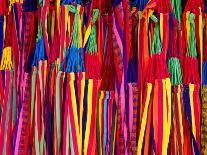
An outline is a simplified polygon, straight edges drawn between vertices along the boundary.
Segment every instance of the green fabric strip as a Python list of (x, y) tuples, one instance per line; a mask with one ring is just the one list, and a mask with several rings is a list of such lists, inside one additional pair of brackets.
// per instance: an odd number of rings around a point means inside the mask
[(56, 83), (56, 117), (57, 129), (57, 133), (58, 147), (57, 145), (58, 149), (58, 154), (60, 154), (60, 144), (61, 138), (60, 119), (60, 77), (62, 73), (63, 72), (59, 71), (57, 76)]
[(174, 85), (182, 84), (182, 77), (180, 65), (179, 59), (174, 57), (175, 58), (170, 58), (168, 63), (168, 67), (170, 74), (171, 84)]
[(181, 20), (182, 12), (181, 4), (181, 0), (171, 0), (171, 4), (173, 9), (173, 11), (175, 15), (175, 16), (180, 24)]
[(90, 54), (97, 53), (97, 44), (96, 37), (96, 33), (97, 29), (96, 31), (96, 26), (95, 22), (97, 21), (99, 14), (99, 10), (97, 9), (93, 9), (92, 21), (92, 25), (91, 32), (89, 37), (88, 42), (86, 49), (86, 51), (90, 53)]
[[(31, 92), (32, 90), (31, 94), (32, 92), (31, 97), (31, 111), (30, 124), (33, 124), (32, 123), (33, 119), (34, 108), (35, 96), (35, 91), (36, 77), (37, 69), (34, 65), (34, 69), (32, 77), (32, 88)], [(32, 127), (32, 125), (31, 125), (31, 129)]]
[(154, 54), (162, 53), (161, 52), (161, 47), (162, 49), (161, 44), (160, 35), (159, 24), (156, 23), (154, 30), (154, 34), (153, 38), (152, 47), (151, 53)]
[(189, 37), (187, 50), (186, 55), (187, 56), (196, 58), (197, 57), (196, 44), (195, 29), (195, 21), (194, 23), (195, 15), (192, 13), (190, 13), (188, 19), (190, 23), (190, 32)]

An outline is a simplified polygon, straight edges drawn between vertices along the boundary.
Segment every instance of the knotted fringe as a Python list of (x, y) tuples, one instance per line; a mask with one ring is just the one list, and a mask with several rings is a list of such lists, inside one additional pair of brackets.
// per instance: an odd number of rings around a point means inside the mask
[(187, 16), (186, 23), (187, 35), (188, 45), (185, 59), (184, 60), (184, 67), (183, 80), (185, 84), (193, 83), (196, 84), (200, 82), (198, 67), (197, 53), (196, 48), (195, 28), (194, 15), (193, 13), (192, 13), (187, 13), (186, 16)]
[(11, 70), (13, 68), (12, 61), (12, 48), (10, 47), (5, 47), (3, 50), (2, 58), (1, 61), (0, 66), (0, 70)]
[(194, 23), (195, 15), (192, 13), (190, 13), (187, 20), (188, 20), (188, 21), (190, 25), (190, 27), (189, 38), (187, 38), (188, 40), (188, 46), (186, 56), (188, 57), (192, 57), (196, 58), (197, 57), (196, 44), (195, 28), (195, 21)]
[(182, 8), (181, 4), (181, 0), (171, 0), (171, 4), (173, 9), (173, 11), (175, 15), (175, 16), (179, 23), (181, 22)]
[(47, 55), (45, 50), (45, 46), (43, 34), (42, 29), (42, 23), (40, 20), (40, 24), (36, 38), (36, 45), (34, 57), (32, 64), (32, 66), (38, 66), (38, 61), (42, 60), (46, 60), (47, 59)]
[(100, 69), (101, 69), (98, 56), (97, 41), (96, 26), (96, 22), (99, 16), (99, 10), (97, 9), (93, 9), (92, 19), (92, 25), (91, 32), (89, 36), (86, 48), (85, 61), (86, 75), (86, 79), (92, 78), (96, 79), (100, 79)]
[(160, 25), (156, 24), (154, 30), (154, 35), (153, 39), (151, 52), (152, 54), (156, 54), (161, 53), (161, 47), (162, 49), (161, 45), (160, 34), (159, 26)]
[(75, 14), (74, 18), (73, 29), (71, 39), (71, 47), (65, 52), (67, 52), (66, 54), (67, 64), (66, 69), (65, 71), (69, 73), (70, 72), (75, 72), (84, 71), (84, 62), (82, 52), (82, 48), (81, 50), (79, 43), (79, 39), (82, 37), (79, 35), (82, 35), (79, 27), (81, 27), (81, 22), (79, 18), (80, 18), (80, 6), (78, 5), (76, 9), (75, 6), (69, 5), (68, 9)]
[(175, 58), (170, 58), (168, 64), (168, 68), (170, 73), (170, 77), (172, 85), (177, 85), (182, 84), (182, 77), (180, 65), (179, 59), (174, 57)]

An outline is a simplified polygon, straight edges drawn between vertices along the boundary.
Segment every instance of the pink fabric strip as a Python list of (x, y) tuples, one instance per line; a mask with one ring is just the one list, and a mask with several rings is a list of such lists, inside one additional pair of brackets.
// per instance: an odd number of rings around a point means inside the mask
[(95, 133), (96, 121), (95, 122), (96, 118), (96, 114), (97, 100), (98, 91), (100, 86), (100, 84), (98, 80), (94, 80), (96, 81), (93, 81), (93, 88), (92, 93), (93, 91), (92, 95), (93, 93), (92, 100), (92, 109), (91, 124), (90, 128), (89, 141), (88, 146), (87, 155), (91, 155), (93, 148), (92, 149), (93, 145), (93, 144)]
[(129, 94), (129, 126), (130, 134), (132, 132), (133, 122), (133, 96), (132, 87), (132, 83), (130, 83), (128, 84)]

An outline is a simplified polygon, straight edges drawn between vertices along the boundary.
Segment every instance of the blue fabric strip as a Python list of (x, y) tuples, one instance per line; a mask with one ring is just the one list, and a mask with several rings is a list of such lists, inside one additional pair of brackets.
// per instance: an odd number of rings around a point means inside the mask
[(87, 107), (88, 93), (88, 80), (86, 80), (85, 85), (84, 95), (83, 108), (83, 114), (82, 129), (82, 144), (84, 147), (84, 140), (86, 127), (87, 113), (87, 109), (88, 111)]
[(108, 133), (108, 103), (109, 95), (109, 91), (106, 91), (106, 97), (104, 101), (104, 128), (103, 143), (103, 155), (107, 154), (106, 153), (106, 148)]

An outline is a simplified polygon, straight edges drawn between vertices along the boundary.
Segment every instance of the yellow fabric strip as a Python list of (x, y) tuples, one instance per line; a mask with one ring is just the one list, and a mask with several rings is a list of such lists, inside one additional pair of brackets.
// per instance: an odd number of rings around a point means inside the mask
[(79, 129), (80, 137), (80, 148), (82, 151), (82, 125), (83, 113), (83, 109), (84, 95), (85, 81), (85, 73), (82, 73), (82, 77), (83, 76), (81, 80), (81, 87), (80, 102), (80, 106), (79, 110), (80, 108), (79, 115), (79, 119), (80, 125), (79, 123), (80, 131)]
[(61, 9), (60, 4), (60, 0), (56, 0), (56, 3), (57, 15), (56, 14), (57, 20), (58, 32), (60, 32), (60, 24), (59, 26), (60, 22), (60, 7)]
[(47, 71), (47, 60), (44, 60), (43, 64), (44, 62), (43, 66), (44, 64), (43, 68), (44, 66), (44, 78), (43, 76), (44, 80), (44, 94), (46, 89), (46, 85)]
[(51, 27), (51, 31), (52, 41), (54, 39), (54, 35), (55, 25), (55, 11), (52, 11), (52, 18)]
[(69, 9), (70, 8), (66, 7), (67, 15), (67, 28), (69, 36), (70, 36), (70, 28), (71, 30), (70, 25), (71, 25), (70, 22), (70, 16)]
[(82, 38), (82, 31), (81, 33), (82, 27), (81, 29), (82, 25), (81, 18), (82, 17), (80, 13), (81, 7), (82, 6), (78, 4), (77, 6), (78, 14), (78, 48), (81, 48), (83, 43)]
[(145, 129), (146, 125), (147, 117), (148, 109), (150, 101), (150, 97), (152, 89), (152, 85), (153, 84), (149, 83), (147, 85), (147, 94), (146, 99), (145, 106), (144, 110), (141, 124), (140, 135), (138, 140), (137, 149), (137, 155), (141, 155), (142, 145), (143, 140), (144, 136)]
[[(92, 107), (92, 99), (93, 85), (93, 81), (94, 80), (90, 79), (88, 81), (88, 92), (87, 105), (88, 109), (87, 114), (86, 127), (85, 136), (84, 143), (84, 147), (83, 151), (84, 155), (88, 154), (87, 153), (88, 146), (89, 140), (90, 129), (91, 123)], [(95, 121), (94, 119), (93, 121)]]
[(163, 44), (163, 13), (160, 13), (160, 35), (161, 41)]
[(187, 44), (189, 40), (190, 30), (190, 23), (188, 19), (190, 12), (188, 10), (186, 13), (186, 25), (187, 39)]
[(4, 35), (3, 35), (5, 39), (6, 26), (6, 21), (7, 23), (6, 18), (6, 16), (4, 16), (4, 21), (3, 30), (4, 34), (3, 32)]
[[(112, 155), (116, 154), (114, 153), (115, 149), (115, 145), (116, 139), (115, 141), (116, 133), (117, 123), (115, 123), (114, 136), (113, 147), (112, 151)], [(115, 122), (117, 122), (117, 112), (115, 115)]]
[(201, 77), (200, 75), (201, 79), (202, 82), (202, 69), (203, 55), (203, 29), (202, 14), (201, 9), (199, 6), (200, 11), (199, 20), (199, 33), (200, 47), (200, 63), (201, 61), (200, 66), (200, 71)]
[(171, 85), (170, 78), (167, 78), (166, 80), (166, 84), (167, 98), (167, 105), (168, 105), (167, 109), (168, 107), (167, 112), (167, 129), (166, 134), (167, 132), (167, 137), (165, 137), (166, 139), (166, 146), (164, 152), (165, 150), (165, 154), (167, 154), (167, 152), (169, 141), (170, 136), (171, 124)]
[(167, 121), (167, 110), (166, 95), (166, 80), (164, 79), (162, 80), (163, 90), (163, 133), (162, 148), (162, 155), (166, 155), (167, 153), (167, 149), (166, 151), (167, 143), (166, 145), (167, 139), (167, 124), (168, 126)]
[(87, 41), (91, 32), (91, 22), (90, 22), (88, 27), (87, 28), (85, 32), (84, 39), (83, 47), (85, 47)]
[(196, 140), (196, 127), (195, 123), (194, 108), (193, 94), (194, 90), (194, 84), (189, 84), (189, 90), (190, 102), (191, 110), (192, 124), (192, 131), (195, 138)]
[(180, 132), (181, 136), (181, 137), (182, 149), (184, 145), (183, 127), (182, 116), (181, 105), (182, 107), (180, 99), (180, 95), (181, 89), (179, 84), (178, 89), (177, 97), (178, 105), (179, 119), (180, 129), (181, 130), (177, 132)]

